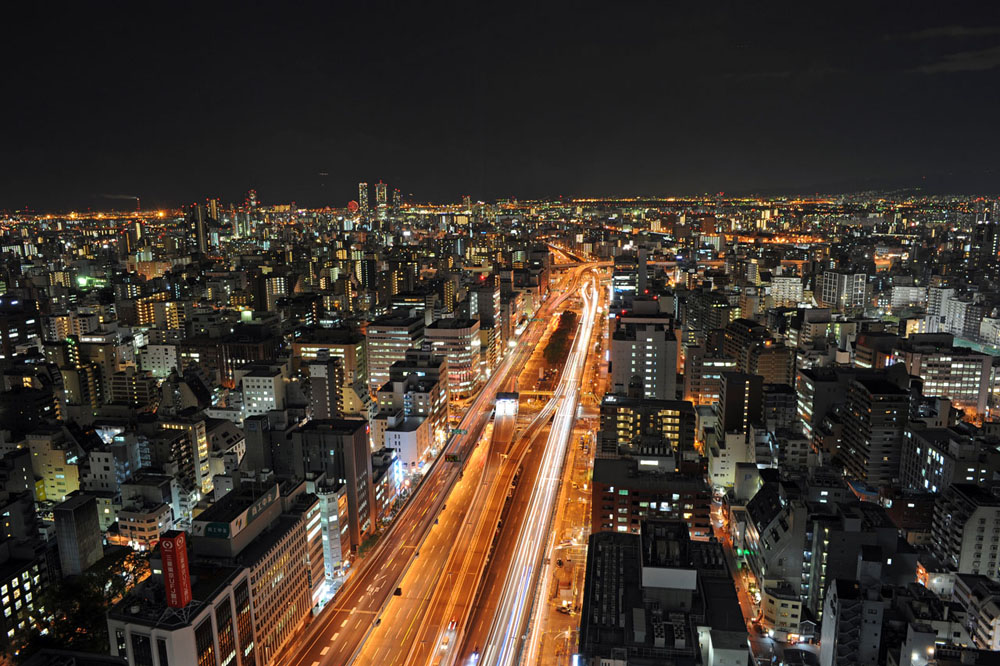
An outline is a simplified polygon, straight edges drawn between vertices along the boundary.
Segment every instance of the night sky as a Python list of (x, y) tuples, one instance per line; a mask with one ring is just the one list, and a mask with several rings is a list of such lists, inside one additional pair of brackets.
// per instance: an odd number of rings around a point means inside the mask
[(358, 180), (385, 181), (415, 201), (592, 195), (815, 192), (921, 187), (930, 192), (1000, 192), (1000, 15), (994, 3), (733, 3), (662, 1), (519, 5), (500, 3), (317, 4), (7, 3), (0, 9), (2, 76), (0, 160), (0, 210), (59, 210), (129, 206), (109, 195), (140, 195), (145, 207), (176, 205), (211, 196), (240, 202), (247, 187), (257, 188), (261, 201), (340, 206), (355, 197)]

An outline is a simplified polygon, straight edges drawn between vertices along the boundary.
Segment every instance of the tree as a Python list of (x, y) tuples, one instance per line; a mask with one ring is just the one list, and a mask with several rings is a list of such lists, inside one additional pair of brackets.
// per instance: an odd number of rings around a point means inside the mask
[(46, 647), (107, 654), (109, 649), (106, 615), (108, 610), (140, 582), (150, 575), (149, 558), (151, 553), (121, 549), (106, 556), (83, 574), (51, 582), (41, 594), (41, 601), (25, 630), (15, 635), (10, 649), (17, 652), (17, 661), (21, 662)]

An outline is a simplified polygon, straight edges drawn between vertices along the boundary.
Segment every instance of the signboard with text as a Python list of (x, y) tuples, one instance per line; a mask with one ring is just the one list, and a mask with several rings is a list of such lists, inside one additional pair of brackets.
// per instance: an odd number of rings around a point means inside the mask
[(160, 547), (163, 566), (163, 574), (168, 606), (176, 608), (184, 608), (192, 599), (192, 593), (185, 532), (171, 531), (164, 535), (160, 542)]

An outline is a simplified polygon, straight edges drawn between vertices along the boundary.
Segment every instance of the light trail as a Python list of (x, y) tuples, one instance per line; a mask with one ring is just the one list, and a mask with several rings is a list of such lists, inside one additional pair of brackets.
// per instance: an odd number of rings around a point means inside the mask
[(598, 300), (592, 279), (582, 287), (581, 295), (583, 302), (582, 315), (574, 342), (559, 385), (553, 397), (553, 404), (558, 404), (541, 463), (539, 473), (518, 538), (518, 545), (506, 576), (500, 601), (480, 662), (488, 666), (511, 666), (519, 662), (528, 619), (534, 599), (540, 562), (552, 520), (554, 503), (558, 493), (566, 450), (576, 418), (580, 382), (595, 321)]

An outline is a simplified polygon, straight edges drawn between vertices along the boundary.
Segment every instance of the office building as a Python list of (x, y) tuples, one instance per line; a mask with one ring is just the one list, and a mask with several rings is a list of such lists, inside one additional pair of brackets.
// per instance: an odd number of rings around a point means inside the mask
[(597, 458), (594, 463), (591, 499), (591, 533), (610, 531), (639, 533), (642, 521), (651, 518), (684, 521), (692, 538), (706, 539), (712, 534), (710, 519), (712, 493), (702, 476), (681, 474), (674, 471), (672, 459), (640, 458)]
[(445, 357), (447, 361), (448, 377), (448, 391), (451, 398), (461, 400), (471, 395), (485, 378), (481, 365), (480, 356), (482, 352), (480, 336), (480, 323), (478, 319), (451, 318), (437, 320), (425, 329), (426, 341), (433, 353)]
[(737, 370), (737, 359), (721, 356), (714, 356), (707, 353), (703, 345), (686, 345), (685, 350), (683, 384), (683, 399), (692, 402), (695, 406), (706, 405), (711, 405), (719, 401), (723, 373)]
[(993, 357), (964, 347), (953, 346), (953, 336), (949, 334), (914, 334), (901, 341), (895, 352), (895, 362), (903, 365), (908, 373), (923, 380), (923, 396), (948, 398), (955, 408), (963, 410), (973, 418), (980, 418), (986, 414), (989, 398), (989, 390)]
[(61, 568), (64, 576), (81, 575), (103, 556), (102, 534), (98, 515), (97, 502), (93, 496), (84, 494), (73, 494), (54, 508), (53, 513)]
[(357, 330), (344, 328), (310, 330), (292, 343), (292, 355), (293, 371), (304, 368), (308, 371), (311, 397), (315, 418), (357, 417), (370, 418), (375, 410), (370, 391), (367, 340)]
[(369, 375), (369, 388), (372, 393), (377, 392), (389, 379), (391, 364), (404, 360), (408, 349), (418, 349), (423, 345), (425, 334), (424, 318), (402, 310), (397, 310), (392, 313), (377, 318), (369, 323), (366, 331)]
[(727, 372), (723, 374), (719, 403), (719, 416), (720, 430), (724, 433), (748, 433), (751, 424), (762, 424), (764, 416), (763, 409), (763, 382), (760, 376), (736, 372)]
[(992, 454), (989, 444), (962, 427), (937, 428), (921, 427), (918, 423), (910, 422), (904, 432), (899, 484), (906, 489), (937, 493), (955, 483), (971, 483), (985, 487), (992, 483), (998, 462), (997, 455)]
[(665, 324), (639, 323), (622, 325), (613, 334), (610, 342), (612, 391), (620, 393), (626, 392), (633, 382), (641, 383), (643, 397), (656, 400), (675, 400), (677, 396), (677, 366), (678, 344), (672, 328)]
[(899, 478), (903, 441), (903, 432), (909, 411), (910, 393), (885, 379), (873, 378), (857, 378), (849, 386), (843, 418), (844, 423), (841, 450), (846, 470), (849, 474), (873, 488), (893, 485)]
[(111, 652), (133, 664), (226, 664), (261, 665), (274, 663), (278, 654), (309, 618), (325, 582), (320, 507), (316, 497), (304, 491), (305, 483), (276, 485), (256, 482), (228, 493), (193, 523), (189, 546), (185, 534), (171, 531), (160, 544), (160, 558), (152, 560), (153, 575), (107, 612)]
[(360, 217), (364, 220), (368, 218), (370, 202), (369, 197), (368, 182), (360, 182), (358, 188), (358, 200)]
[(297, 478), (306, 478), (307, 474), (323, 474), (332, 488), (347, 487), (348, 522), (341, 528), (349, 533), (352, 547), (356, 550), (366, 535), (375, 528), (374, 513), (375, 509), (371, 454), (369, 443), (367, 422), (361, 419), (341, 419), (337, 420), (312, 420), (292, 430), (289, 437), (282, 437), (272, 444), (273, 468), (280, 474)]
[(695, 412), (692, 403), (684, 401), (662, 401), (608, 393), (601, 402), (601, 437), (604, 444), (611, 452), (647, 456), (681, 455), (694, 450), (695, 434)]
[(867, 299), (867, 275), (863, 273), (850, 273), (835, 271), (827, 271), (823, 273), (818, 293), (820, 304), (824, 307), (843, 312), (865, 307)]
[(283, 373), (280, 368), (256, 367), (242, 377), (243, 407), (244, 416), (252, 416), (265, 414), (271, 411), (281, 410), (285, 409), (286, 393), (286, 381)]
[(1000, 547), (1000, 500), (977, 485), (962, 482), (954, 484), (943, 490), (936, 501), (932, 526), (932, 548), (935, 556), (951, 571), (964, 574), (979, 574), (1000, 581), (1000, 563), (998, 551)]

